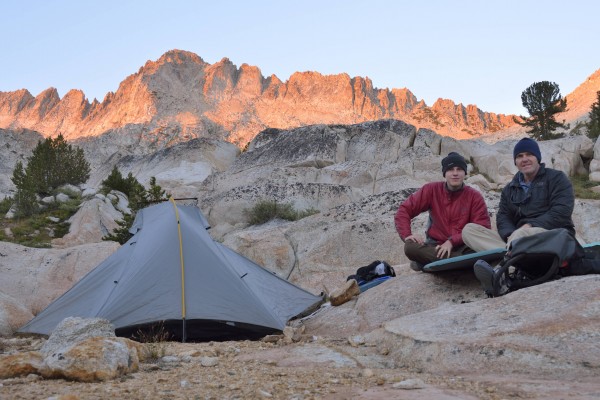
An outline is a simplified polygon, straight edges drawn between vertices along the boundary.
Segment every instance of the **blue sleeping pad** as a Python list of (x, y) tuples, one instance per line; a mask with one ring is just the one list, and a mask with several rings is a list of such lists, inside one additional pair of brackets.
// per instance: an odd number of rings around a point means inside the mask
[(495, 249), (467, 254), (466, 255), (439, 260), (428, 264), (423, 267), (423, 272), (437, 272), (472, 268), (476, 261), (482, 259), (488, 262), (500, 260), (504, 257), (506, 250), (505, 248), (497, 248)]

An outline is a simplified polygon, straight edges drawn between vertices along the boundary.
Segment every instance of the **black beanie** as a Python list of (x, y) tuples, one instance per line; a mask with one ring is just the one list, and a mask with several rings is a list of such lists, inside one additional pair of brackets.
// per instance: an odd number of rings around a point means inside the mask
[(459, 154), (455, 152), (450, 152), (442, 161), (442, 171), (444, 177), (447, 170), (448, 170), (454, 167), (458, 167), (462, 169), (467, 173), (467, 165), (465, 159)]
[(541, 152), (537, 142), (530, 138), (522, 138), (515, 146), (513, 152), (513, 159), (516, 160), (517, 155), (524, 152), (528, 152), (534, 155), (537, 159), (539, 164), (541, 161)]

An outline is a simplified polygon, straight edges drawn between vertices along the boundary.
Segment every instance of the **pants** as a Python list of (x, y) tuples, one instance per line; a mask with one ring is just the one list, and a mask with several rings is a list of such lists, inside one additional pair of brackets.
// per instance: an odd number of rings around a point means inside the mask
[[(437, 256), (437, 250), (435, 249), (436, 245), (428, 244), (420, 244), (416, 242), (409, 241), (404, 243), (404, 252), (409, 259), (423, 265), (440, 260)], [(463, 245), (452, 250), (450, 257), (456, 257), (474, 252), (471, 249)]]
[(520, 238), (532, 235), (546, 231), (546, 229), (537, 227), (523, 227), (516, 230), (512, 233), (507, 242), (503, 241), (498, 232), (484, 227), (484, 226), (472, 223), (468, 223), (462, 230), (462, 238), (466, 246), (472, 249), (476, 252), (484, 251), (499, 248), (507, 248), (511, 241)]

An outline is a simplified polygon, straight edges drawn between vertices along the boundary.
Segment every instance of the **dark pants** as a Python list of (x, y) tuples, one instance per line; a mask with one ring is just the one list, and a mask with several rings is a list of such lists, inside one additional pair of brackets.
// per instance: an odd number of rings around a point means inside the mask
[(569, 262), (568, 275), (573, 275), (600, 274), (600, 258), (595, 259), (586, 257), (581, 259), (573, 260)]
[[(424, 244), (420, 244), (416, 242), (409, 241), (404, 244), (404, 251), (406, 255), (411, 261), (415, 261), (423, 266), (429, 263), (440, 260), (437, 255), (436, 245)], [(453, 248), (450, 257), (456, 257), (474, 252), (471, 249), (465, 245)]]

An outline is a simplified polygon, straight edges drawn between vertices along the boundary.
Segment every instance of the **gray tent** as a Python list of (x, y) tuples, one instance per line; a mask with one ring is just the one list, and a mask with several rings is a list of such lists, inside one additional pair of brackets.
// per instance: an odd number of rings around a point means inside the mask
[(282, 279), (212, 239), (207, 230), (209, 224), (196, 206), (179, 206), (172, 200), (139, 211), (132, 227), (132, 238), (43, 311), (18, 331), (48, 335), (65, 317), (100, 317), (111, 321), (118, 336), (133, 336), (148, 329), (156, 329), (158, 323), (166, 328), (175, 340), (203, 340), (254, 339), (283, 329), (291, 318), (320, 303), (322, 299)]

